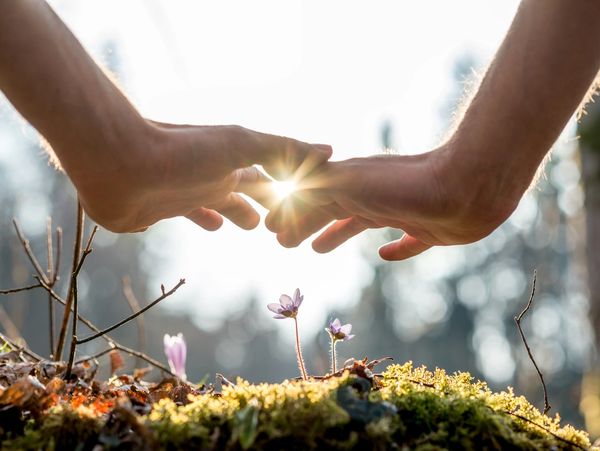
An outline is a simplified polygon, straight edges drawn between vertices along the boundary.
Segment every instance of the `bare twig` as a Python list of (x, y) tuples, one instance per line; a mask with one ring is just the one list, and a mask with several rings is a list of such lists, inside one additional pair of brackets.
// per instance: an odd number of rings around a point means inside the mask
[(71, 285), (73, 292), (72, 294), (73, 302), (72, 336), (68, 362), (65, 374), (66, 380), (70, 379), (77, 344), (78, 344), (77, 336), (78, 312), (78, 296), (77, 279), (86, 258), (92, 251), (91, 246), (93, 239), (98, 229), (98, 226), (94, 226), (75, 271), (71, 277)]
[[(53, 253), (52, 226), (52, 218), (48, 216), (47, 223), (47, 273), (51, 286), (54, 286), (55, 275), (56, 275), (54, 266)], [(54, 334), (55, 336), (54, 326), (55, 320), (54, 303), (52, 299), (48, 294), (48, 308), (49, 330), (49, 339), (50, 355), (51, 359), (54, 351)]]
[(544, 400), (544, 404), (543, 415), (547, 414), (551, 407), (548, 401), (548, 396), (547, 389), (542, 372), (540, 370), (533, 356), (521, 326), (521, 320), (524, 315), (530, 310), (534, 297), (535, 292), (537, 275), (537, 271), (534, 269), (532, 285), (532, 288), (528, 302), (525, 308), (519, 315), (514, 318), (519, 332), (528, 354), (529, 358), (533, 364), (539, 376), (543, 388)]
[(55, 261), (52, 282), (52, 286), (56, 284), (56, 283), (60, 278), (60, 268), (62, 248), (62, 244), (63, 232), (61, 227), (57, 227), (56, 232), (56, 259)]
[(127, 347), (116, 342), (112, 341), (115, 348), (116, 349), (145, 361), (155, 367), (167, 373), (172, 376), (177, 377), (171, 370), (156, 360), (144, 353)]
[[(66, 302), (66, 307), (64, 311), (58, 338), (56, 350), (54, 354), (55, 358), (60, 360), (61, 358), (66, 338), (67, 328), (73, 301), (73, 289), (72, 284), (73, 278), (71, 278), (71, 283), (69, 287)], [(84, 219), (85, 215), (80, 202), (78, 200), (77, 207), (77, 221), (76, 234), (73, 249), (73, 257), (71, 274), (74, 274), (80, 261), (80, 256), (83, 237)]]
[(100, 332), (85, 338), (77, 341), (77, 344), (82, 344), (88, 342), (117, 328), (136, 318), (138, 316), (142, 314), (160, 302), (173, 294), (185, 283), (185, 279), (181, 279), (172, 289), (167, 292), (163, 292), (163, 294), (159, 297), (140, 310), (115, 324), (105, 329)]
[[(122, 279), (122, 289), (124, 296), (128, 303), (131, 309), (132, 313), (139, 311), (141, 307), (132, 289), (131, 280), (129, 276), (124, 276)], [(143, 315), (139, 315), (137, 318), (138, 344), (137, 347), (141, 352), (145, 352), (146, 343), (145, 340), (145, 323)], [(136, 369), (139, 365), (139, 359), (136, 359), (135, 365)]]
[(37, 288), (42, 288), (42, 286), (40, 283), (36, 284), (35, 284), (27, 286), (16, 288), (4, 290), (0, 290), (0, 295), (5, 295), (12, 294), (24, 291), (31, 290)]
[(96, 360), (101, 357), (109, 353), (115, 349), (114, 347), (110, 347), (98, 353), (88, 357), (82, 358), (74, 362), (74, 365), (80, 364), (91, 360)]
[(39, 277), (44, 280), (47, 284), (49, 281), (46, 275), (39, 262), (33, 253), (32, 249), (31, 249), (29, 240), (25, 236), (20, 227), (16, 219), (13, 217), (13, 225), (15, 229), (17, 235), (23, 247), (26, 254)]
[[(9, 345), (14, 350), (18, 351), (26, 355), (32, 359), (37, 361), (41, 361), (45, 359), (32, 351), (26, 348), (19, 346), (10, 339), (4, 335), (5, 334), (0, 333), (0, 339), (1, 339)], [(23, 358), (21, 357), (23, 361), (24, 359)]]
[(566, 439), (560, 436), (544, 426), (526, 417), (511, 411), (504, 411), (508, 414), (528, 423), (537, 427), (543, 430), (558, 440), (575, 447), (582, 450), (586, 450), (586, 448), (568, 439)]
[[(125, 353), (143, 360), (157, 368), (172, 376), (177, 377), (170, 369), (156, 360), (146, 354), (129, 348), (117, 342), (111, 337), (107, 335), (102, 335), (101, 338), (105, 340), (112, 348), (110, 349), (118, 349)], [(47, 285), (42, 282), (39, 282), (42, 286), (51, 296), (54, 300), (65, 306), (67, 302), (63, 299)], [(77, 318), (81, 322), (91, 330), (98, 333), (101, 330), (97, 327), (89, 320), (78, 313)]]
[(47, 274), (49, 278), (53, 277), (54, 270), (53, 253), (52, 230), (52, 218), (48, 216), (47, 221), (47, 252)]

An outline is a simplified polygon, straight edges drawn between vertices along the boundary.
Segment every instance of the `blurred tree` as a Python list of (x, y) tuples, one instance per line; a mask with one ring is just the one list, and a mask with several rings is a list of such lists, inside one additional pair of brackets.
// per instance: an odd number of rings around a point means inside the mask
[[(586, 115), (582, 117), (578, 129), (585, 196), (586, 230), (586, 249), (590, 306), (590, 316), (593, 328), (596, 333), (595, 345), (596, 350), (600, 349), (599, 337), (600, 321), (600, 278), (596, 276), (600, 273), (600, 104), (596, 102), (588, 104)], [(581, 406), (586, 422), (586, 427), (591, 434), (596, 437), (600, 436), (600, 364), (596, 353), (592, 368), (585, 376), (582, 393)]]

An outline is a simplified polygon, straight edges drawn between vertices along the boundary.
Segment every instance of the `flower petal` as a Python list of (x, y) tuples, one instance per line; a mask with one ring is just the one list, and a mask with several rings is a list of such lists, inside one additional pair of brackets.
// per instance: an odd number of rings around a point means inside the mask
[(347, 324), (340, 327), (340, 332), (344, 334), (344, 335), (348, 335), (351, 333), (352, 329), (352, 325), (351, 324)]
[(355, 337), (355, 335), (348, 335), (344, 338), (344, 342), (345, 341), (349, 340)]
[(294, 306), (297, 308), (302, 304), (304, 296), (302, 295), (301, 294), (299, 288), (296, 288), (293, 299)]
[(282, 306), (278, 303), (269, 303), (267, 306), (267, 307), (271, 312), (279, 314), (282, 310)]
[(294, 304), (293, 300), (288, 295), (284, 294), (283, 293), (280, 297), (279, 301), (282, 307), (287, 310), (291, 310), (293, 308)]
[(339, 331), (341, 327), (341, 323), (339, 319), (337, 318), (335, 318), (331, 323), (332, 328), (336, 330), (336, 332), (340, 332)]
[(276, 314), (278, 315), (274, 315), (273, 318), (278, 319), (286, 319), (286, 317), (280, 314)]

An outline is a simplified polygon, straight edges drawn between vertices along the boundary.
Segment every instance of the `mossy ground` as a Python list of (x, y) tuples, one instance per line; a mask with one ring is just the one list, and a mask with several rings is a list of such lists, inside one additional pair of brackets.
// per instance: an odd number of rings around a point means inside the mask
[(496, 449), (509, 450), (590, 449), (590, 443), (586, 433), (567, 426), (561, 426), (558, 416), (551, 418), (542, 414), (523, 397), (517, 396), (511, 390), (494, 394), (483, 382), (474, 382), (468, 373), (447, 374), (442, 370), (429, 371), (407, 364), (390, 366), (378, 381), (378, 389), (372, 389), (370, 380), (348, 374), (323, 380), (287, 381), (280, 384), (252, 384), (239, 379), (235, 386), (224, 386), (220, 394), (190, 395), (188, 404), (180, 405), (169, 399), (159, 400), (147, 415), (136, 415), (123, 402), (109, 414), (95, 415), (86, 407), (55, 406), (37, 420), (30, 421), (18, 437), (3, 437), (2, 449), (155, 449), (178, 450), (201, 449), (236, 450), (245, 449), (278, 450), (330, 449), (337, 450), (365, 449), (434, 450), (454, 449), (475, 450)]

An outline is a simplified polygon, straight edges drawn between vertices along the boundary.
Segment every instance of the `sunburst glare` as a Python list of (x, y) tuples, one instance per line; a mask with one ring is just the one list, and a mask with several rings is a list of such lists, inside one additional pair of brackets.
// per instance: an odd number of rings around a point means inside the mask
[(279, 200), (283, 200), (295, 191), (296, 191), (297, 187), (296, 183), (293, 181), (273, 181), (272, 184), (272, 189), (276, 196)]

